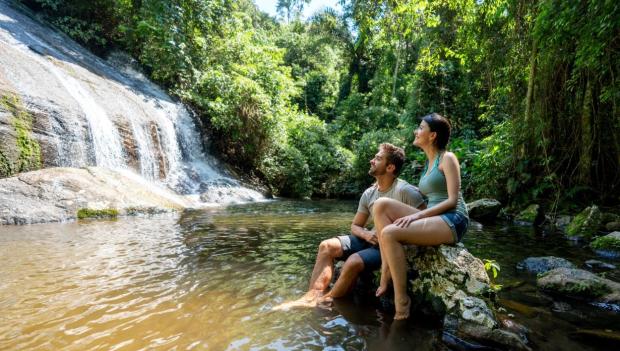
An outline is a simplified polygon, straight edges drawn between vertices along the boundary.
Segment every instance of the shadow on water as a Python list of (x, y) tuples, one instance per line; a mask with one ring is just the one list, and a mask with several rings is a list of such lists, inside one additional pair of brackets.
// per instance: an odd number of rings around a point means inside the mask
[[(354, 202), (326, 201), (274, 201), (270, 202), (185, 212), (177, 217), (128, 218), (120, 220), (1, 228), (0, 243), (0, 307), (3, 313), (0, 329), (0, 349), (26, 349), (59, 348), (74, 350), (102, 348), (131, 350), (146, 349), (281, 350), (447, 350), (440, 328), (415, 317), (408, 321), (394, 324), (391, 313), (382, 311), (374, 300), (339, 299), (329, 308), (298, 309), (285, 312), (272, 310), (273, 306), (300, 296), (305, 292), (318, 245), (324, 239), (347, 232), (356, 207)], [(522, 259), (530, 256), (555, 255), (569, 259), (578, 266), (595, 255), (588, 250), (572, 244), (555, 234), (539, 233), (528, 228), (497, 225), (474, 225), (466, 237), (465, 244), (477, 257), (497, 260), (502, 268), (497, 283), (504, 285), (499, 302), (511, 319), (527, 328), (534, 350), (607, 350), (610, 345), (592, 332), (620, 325), (618, 315), (583, 303), (553, 299), (535, 289), (535, 278), (513, 268)], [(617, 270), (607, 275), (617, 278)]]

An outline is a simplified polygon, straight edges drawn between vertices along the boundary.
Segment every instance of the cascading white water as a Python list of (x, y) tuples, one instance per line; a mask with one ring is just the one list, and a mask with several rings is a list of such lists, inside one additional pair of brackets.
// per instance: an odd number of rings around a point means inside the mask
[(184, 194), (200, 194), (206, 202), (250, 201), (264, 198), (260, 193), (246, 188), (224, 171), (218, 161), (204, 152), (200, 135), (193, 118), (184, 106), (175, 102), (160, 89), (138, 72), (116, 62), (104, 62), (66, 37), (24, 15), (7, 4), (0, 1), (0, 82), (8, 82), (9, 88), (23, 98), (25, 104), (41, 112), (35, 118), (48, 118), (48, 121), (38, 121), (48, 129), (34, 137), (41, 143), (49, 143), (43, 150), (48, 150), (46, 164), (77, 167), (93, 165), (114, 169), (134, 170), (147, 180), (162, 183)]
[(53, 63), (47, 66), (65, 88), (70, 95), (76, 100), (82, 109), (88, 122), (97, 166), (111, 169), (124, 167), (126, 164), (118, 132), (105, 111), (79, 83), (75, 78), (67, 75), (59, 69), (56, 68)]

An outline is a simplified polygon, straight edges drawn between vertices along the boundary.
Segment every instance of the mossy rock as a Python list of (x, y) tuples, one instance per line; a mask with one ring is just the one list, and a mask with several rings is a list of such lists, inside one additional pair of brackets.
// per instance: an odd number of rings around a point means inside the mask
[(567, 228), (566, 234), (569, 238), (584, 239), (589, 240), (596, 234), (601, 223), (601, 213), (596, 204), (585, 209), (573, 219)]
[(82, 208), (78, 210), (77, 215), (78, 219), (99, 218), (117, 218), (119, 213), (117, 209), (94, 209)]
[(597, 238), (590, 243), (590, 247), (593, 249), (598, 250), (614, 251), (620, 253), (620, 232), (616, 231), (607, 235)]
[(571, 268), (558, 268), (539, 275), (537, 282), (537, 286), (549, 292), (573, 298), (578, 298), (588, 300), (596, 300), (609, 294), (618, 292), (618, 284), (598, 276), (593, 273), (584, 270)]
[(532, 204), (526, 208), (526, 209), (519, 213), (515, 219), (518, 223), (531, 224), (533, 225), (538, 224), (542, 221), (543, 217), (538, 204)]

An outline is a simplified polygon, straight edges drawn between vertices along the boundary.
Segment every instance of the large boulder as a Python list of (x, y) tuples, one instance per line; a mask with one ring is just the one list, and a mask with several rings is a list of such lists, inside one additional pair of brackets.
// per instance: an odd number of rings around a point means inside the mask
[(615, 282), (601, 277), (591, 272), (579, 269), (571, 268), (558, 268), (540, 275), (537, 280), (537, 286), (542, 289), (553, 294), (595, 302), (601, 303), (618, 305), (620, 302), (620, 283)]
[(599, 209), (595, 204), (585, 209), (573, 219), (567, 228), (566, 233), (567, 237), (574, 240), (590, 240), (597, 232), (602, 222), (602, 217)]
[(473, 202), (467, 204), (468, 213), (471, 218), (482, 221), (495, 219), (499, 213), (502, 207), (501, 203), (494, 199), (480, 199)]
[(417, 278), (411, 282), (410, 293), (413, 302), (412, 307), (429, 315), (443, 318), (445, 329), (465, 339), (475, 340), (484, 344), (501, 345), (503, 349), (528, 350), (525, 340), (515, 333), (502, 329), (491, 303), (487, 297), (491, 291), (490, 282), (482, 261), (470, 254), (461, 243), (455, 246), (444, 245), (433, 247), (418, 248), (416, 252), (408, 252), (408, 265), (417, 272)]
[(532, 204), (522, 211), (515, 217), (515, 221), (517, 224), (528, 225), (536, 225), (541, 223), (544, 218), (544, 216), (538, 204)]
[(131, 215), (143, 213), (147, 214), (178, 210), (197, 205), (191, 199), (178, 195), (170, 190), (148, 183), (134, 174), (93, 167), (87, 168), (49, 168), (20, 174), (10, 178), (0, 179), (0, 224), (25, 224), (74, 220), (79, 216), (112, 216), (127, 214)]
[(590, 243), (590, 247), (599, 252), (608, 255), (613, 255), (615, 256), (620, 255), (620, 232), (616, 231), (607, 235), (599, 237), (594, 240)]
[(525, 259), (517, 264), (517, 269), (524, 270), (528, 271), (528, 272), (537, 274), (546, 272), (553, 269), (560, 268), (575, 268), (574, 264), (567, 260), (562, 258), (550, 256), (546, 256), (544, 257), (530, 257)]

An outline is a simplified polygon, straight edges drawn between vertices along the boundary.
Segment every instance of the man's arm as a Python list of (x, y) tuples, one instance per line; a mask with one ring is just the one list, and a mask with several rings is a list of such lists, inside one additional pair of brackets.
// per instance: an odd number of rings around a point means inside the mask
[(370, 243), (373, 245), (378, 245), (377, 237), (373, 231), (368, 230), (364, 227), (368, 219), (369, 215), (365, 213), (361, 212), (357, 212), (355, 216), (351, 225), (351, 232), (353, 235)]

